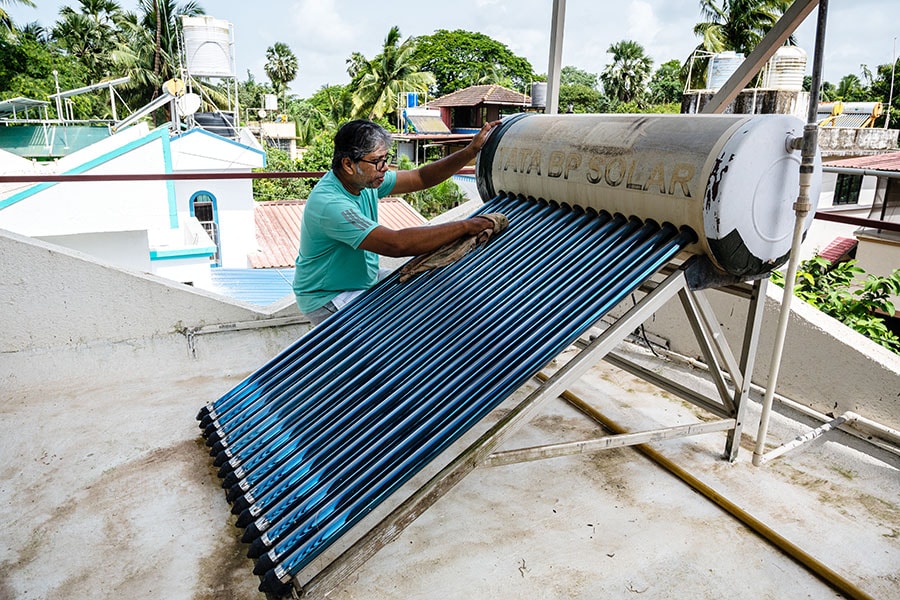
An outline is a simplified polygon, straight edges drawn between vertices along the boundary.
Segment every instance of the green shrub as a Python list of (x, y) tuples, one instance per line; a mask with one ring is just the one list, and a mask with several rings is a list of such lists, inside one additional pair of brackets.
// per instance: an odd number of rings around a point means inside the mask
[[(889, 277), (882, 277), (869, 274), (857, 266), (855, 259), (834, 264), (819, 256), (799, 263), (794, 291), (794, 295), (894, 352), (900, 354), (900, 339), (888, 326), (886, 321), (878, 312), (893, 317), (896, 309), (889, 299), (900, 294), (900, 269), (895, 269)], [(784, 273), (772, 272), (771, 279), (777, 285), (784, 287)]]

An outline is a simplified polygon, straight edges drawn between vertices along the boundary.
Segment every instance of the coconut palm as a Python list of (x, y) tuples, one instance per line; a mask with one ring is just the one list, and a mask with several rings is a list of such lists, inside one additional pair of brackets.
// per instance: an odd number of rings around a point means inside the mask
[(80, 0), (80, 11), (64, 5), (60, 10), (60, 19), (52, 30), (53, 39), (63, 48), (85, 65), (92, 80), (96, 81), (110, 74), (111, 62), (111, 54), (117, 44), (123, 41), (116, 22), (123, 15), (122, 10), (118, 3), (112, 0)]
[(431, 73), (419, 71), (413, 59), (415, 44), (412, 38), (400, 43), (401, 34), (398, 26), (393, 26), (386, 37), (381, 54), (364, 64), (360, 64), (358, 58), (355, 64), (359, 66), (361, 76), (353, 97), (354, 112), (355, 116), (367, 115), (369, 119), (380, 118), (396, 108), (399, 94), (405, 92), (424, 92), (435, 83), (435, 78)]
[(640, 100), (644, 93), (644, 85), (651, 73), (652, 61), (646, 54), (644, 48), (636, 42), (629, 40), (623, 40), (610, 46), (607, 52), (613, 55), (612, 63), (608, 64), (600, 75), (605, 94), (622, 102), (628, 102)]
[[(726, 51), (733, 51), (747, 56), (759, 43), (790, 5), (792, 0), (700, 0), (701, 17), (706, 20), (694, 26), (694, 33), (702, 39), (692, 54), (700, 57), (692, 70), (692, 85), (698, 85), (708, 63), (708, 54)], [(788, 43), (794, 44), (794, 36), (789, 36)], [(691, 60), (690, 56), (685, 63), (685, 71)]]
[(702, 38), (702, 42), (698, 48), (715, 53), (730, 50), (747, 55), (753, 50), (791, 4), (791, 0), (700, 0), (701, 16), (706, 20), (694, 26), (694, 33)]
[(0, 36), (8, 36), (15, 32), (15, 27), (10, 16), (8, 14), (3, 7), (14, 3), (30, 7), (35, 7), (33, 0), (0, 0)]
[(283, 105), (286, 105), (286, 92), (288, 84), (296, 78), (298, 70), (298, 60), (287, 44), (280, 42), (276, 42), (273, 46), (269, 47), (266, 52), (266, 62), (264, 68), (267, 75), (271, 81), (276, 94), (282, 94)]

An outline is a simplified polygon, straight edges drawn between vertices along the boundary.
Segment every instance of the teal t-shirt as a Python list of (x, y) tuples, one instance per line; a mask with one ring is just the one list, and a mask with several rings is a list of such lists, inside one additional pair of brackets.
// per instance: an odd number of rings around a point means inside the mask
[(396, 171), (387, 171), (382, 185), (378, 189), (364, 188), (358, 196), (354, 196), (345, 189), (333, 172), (329, 170), (316, 185), (310, 194), (305, 207), (300, 229), (300, 240), (293, 286), (299, 308), (304, 312), (311, 312), (323, 306), (343, 291), (367, 289), (377, 282), (379, 259), (378, 254), (358, 249), (359, 244), (377, 226), (378, 199), (386, 196), (393, 190), (396, 180)]

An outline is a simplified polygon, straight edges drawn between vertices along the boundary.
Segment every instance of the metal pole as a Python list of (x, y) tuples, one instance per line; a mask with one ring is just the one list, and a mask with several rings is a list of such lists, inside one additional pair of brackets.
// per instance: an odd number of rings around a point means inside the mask
[(752, 463), (756, 466), (762, 465), (768, 427), (790, 313), (790, 307), (793, 296), (793, 287), (799, 261), (799, 254), (803, 230), (803, 222), (811, 207), (809, 192), (814, 165), (817, 142), (818, 127), (816, 123), (816, 116), (818, 101), (818, 87), (822, 72), (828, 0), (820, 0), (818, 8), (818, 16), (814, 60), (807, 121), (802, 138), (793, 139), (790, 146), (801, 149), (800, 186), (798, 198), (794, 205), (795, 221), (790, 257), (785, 278), (782, 302), (770, 366)]
[(896, 35), (893, 39), (893, 47), (891, 71), (891, 80), (888, 101), (887, 112), (884, 125), (884, 129), (888, 129), (889, 126), (890, 116), (894, 86), (895, 71), (896, 63)]
[(564, 31), (565, 11), (565, 0), (553, 0), (551, 28), (549, 62), (548, 70), (546, 114), (558, 114), (559, 91), (561, 64), (562, 47)]

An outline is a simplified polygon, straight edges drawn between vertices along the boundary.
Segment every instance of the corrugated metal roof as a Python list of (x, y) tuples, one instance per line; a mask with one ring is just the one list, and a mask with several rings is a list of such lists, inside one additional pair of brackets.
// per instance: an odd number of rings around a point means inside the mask
[(428, 108), (453, 107), (471, 107), (484, 104), (497, 105), (517, 106), (530, 105), (530, 97), (519, 92), (497, 85), (479, 85), (458, 90), (440, 98), (434, 100), (424, 105)]
[(482, 212), (504, 212), (511, 225), (484, 247), (443, 268), (430, 271), (401, 284), (395, 273), (314, 329), (200, 413), (201, 422), (240, 527), (246, 527), (243, 541), (251, 543), (249, 555), (258, 559), (254, 572), (262, 578), (261, 590), (280, 595), (302, 569), (541, 369), (694, 239), (693, 233), (665, 225), (529, 200), (499, 197), (484, 205)]
[(900, 151), (897, 151), (868, 156), (850, 158), (827, 162), (824, 166), (829, 167), (831, 166), (838, 167), (892, 171), (900, 171)]
[(255, 305), (266, 306), (287, 296), (293, 296), (292, 288), (294, 269), (252, 269), (212, 268), (211, 273), (211, 291), (232, 298)]
[[(294, 266), (299, 243), (300, 225), (306, 200), (290, 200), (284, 201), (258, 202), (254, 208), (254, 214), (258, 251), (248, 256), (250, 266), (255, 269), (274, 268), (286, 268)], [(428, 221), (404, 200), (399, 198), (386, 198), (379, 201), (379, 223), (391, 229), (399, 229), (424, 225)]]

